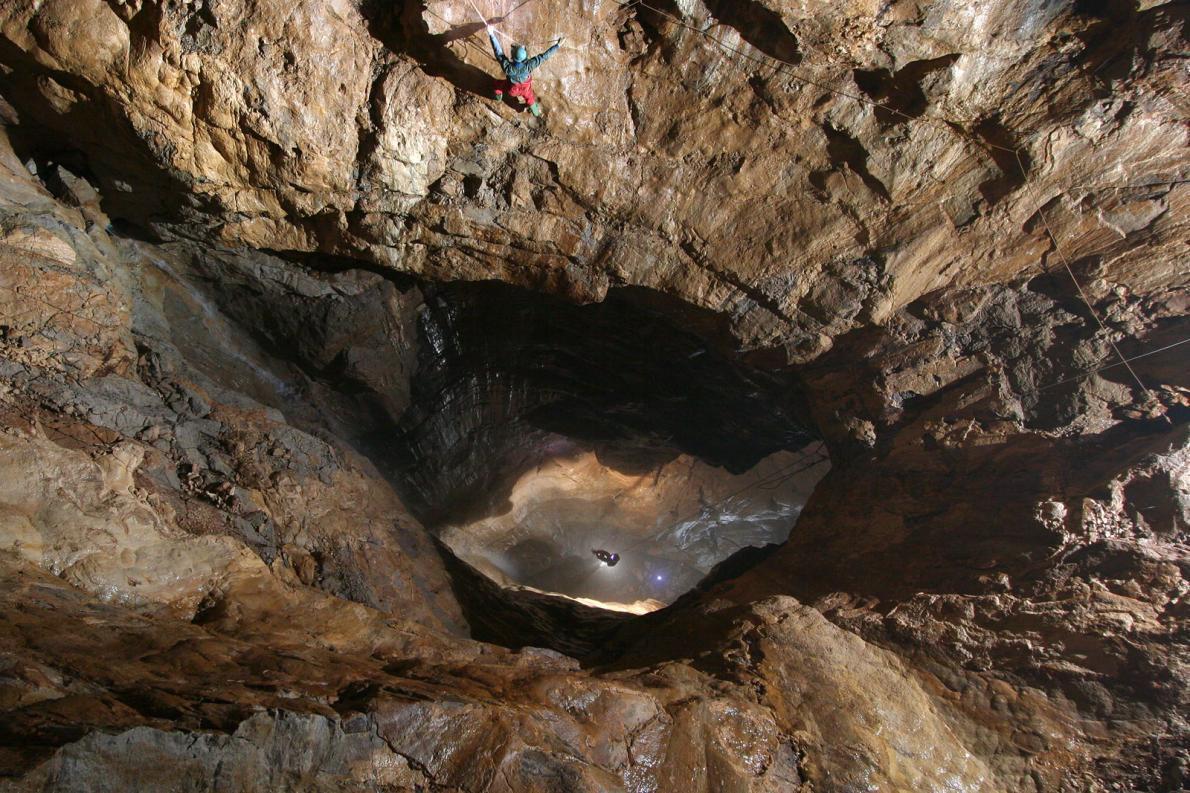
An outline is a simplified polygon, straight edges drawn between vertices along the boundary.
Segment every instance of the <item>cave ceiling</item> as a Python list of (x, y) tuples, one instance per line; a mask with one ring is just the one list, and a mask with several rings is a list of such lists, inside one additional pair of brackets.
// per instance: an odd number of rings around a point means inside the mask
[[(43, 0), (0, 3), (0, 790), (605, 791), (1181, 791), (1188, 783), (1187, 525), (1190, 519), (1186, 5), (1178, 2), (664, 0)], [(479, 15), (535, 53), (563, 40), (533, 75), (542, 115), (492, 95), (497, 72)]]

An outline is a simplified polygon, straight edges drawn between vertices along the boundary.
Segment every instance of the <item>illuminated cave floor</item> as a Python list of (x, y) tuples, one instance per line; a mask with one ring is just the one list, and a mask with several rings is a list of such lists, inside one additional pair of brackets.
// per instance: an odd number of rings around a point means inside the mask
[[(683, 454), (644, 474), (626, 474), (605, 465), (591, 451), (555, 458), (523, 474), (510, 489), (506, 511), (473, 522), (442, 527), (438, 534), (457, 556), (502, 585), (563, 596), (606, 609), (641, 614), (664, 607), (699, 582), (715, 565), (745, 547), (784, 542), (815, 485), (830, 466), (821, 444), (814, 443), (796, 452), (783, 451), (771, 455), (738, 476)], [(609, 567), (594, 555), (596, 549), (620, 554), (620, 562)]]

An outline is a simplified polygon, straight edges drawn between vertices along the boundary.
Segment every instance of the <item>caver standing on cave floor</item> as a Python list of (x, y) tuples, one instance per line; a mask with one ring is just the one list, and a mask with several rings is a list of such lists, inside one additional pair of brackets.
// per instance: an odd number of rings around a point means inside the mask
[(513, 55), (511, 59), (505, 55), (494, 29), (488, 24), (487, 31), (497, 61), (508, 79), (496, 81), (495, 94), (497, 99), (502, 99), (506, 90), (511, 97), (516, 97), (524, 104), (528, 104), (531, 111), (535, 116), (541, 116), (541, 109), (533, 91), (531, 72), (554, 53), (560, 47), (561, 37), (546, 51), (532, 58), (528, 58), (525, 46), (518, 44), (513, 47)]

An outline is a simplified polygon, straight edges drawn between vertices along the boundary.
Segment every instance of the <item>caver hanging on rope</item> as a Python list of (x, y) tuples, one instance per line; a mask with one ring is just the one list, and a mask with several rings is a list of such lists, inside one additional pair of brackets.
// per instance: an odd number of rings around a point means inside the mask
[(608, 567), (613, 567), (620, 561), (620, 557), (618, 553), (608, 551), (601, 549), (592, 549), (592, 553), (597, 559)]
[(487, 24), (487, 31), (497, 61), (506, 75), (507, 80), (497, 80), (495, 88), (496, 99), (503, 98), (505, 92), (526, 104), (535, 116), (541, 116), (541, 110), (532, 88), (531, 72), (554, 53), (558, 48), (563, 38), (559, 37), (551, 47), (539, 55), (529, 58), (525, 46), (520, 44), (513, 46), (513, 58), (506, 57), (493, 26)]

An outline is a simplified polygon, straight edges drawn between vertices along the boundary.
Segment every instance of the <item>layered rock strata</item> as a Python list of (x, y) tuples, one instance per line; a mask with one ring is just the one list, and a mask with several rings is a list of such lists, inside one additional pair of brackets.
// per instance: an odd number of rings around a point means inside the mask
[[(513, 38), (565, 35), (569, 46), (541, 71), (542, 123), (485, 96), (494, 73), (467, 4), (224, 0), (50, 0), (0, 5), (0, 91), (6, 139), (0, 158), (0, 786), (9, 790), (765, 790), (1176, 791), (1186, 786), (1187, 365), (1184, 8), (1175, 4), (862, 3), (540, 2), (484, 10)], [(401, 493), (387, 443), (416, 400), (422, 290), (410, 277), (437, 281), (500, 280), (582, 304), (651, 289), (674, 323), (731, 364), (770, 368), (833, 461), (787, 543), (748, 566), (735, 559), (673, 607), (634, 620), (488, 589), (437, 548)]]

